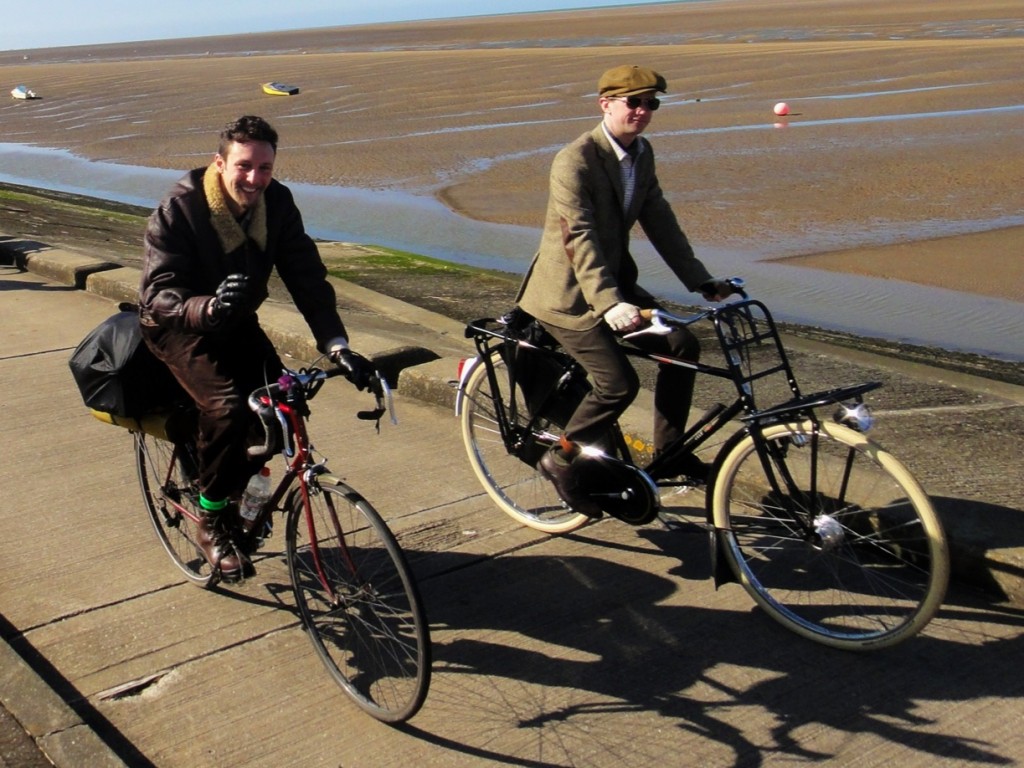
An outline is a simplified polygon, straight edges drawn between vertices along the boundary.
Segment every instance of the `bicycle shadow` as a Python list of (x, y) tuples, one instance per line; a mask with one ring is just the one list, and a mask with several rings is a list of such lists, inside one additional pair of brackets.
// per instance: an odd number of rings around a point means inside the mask
[(1014, 593), (1020, 593), (1024, 586), (1024, 559), (1013, 552), (1024, 546), (1024, 510), (964, 498), (932, 496), (932, 503), (948, 534), (954, 571), (960, 580), (982, 589), (996, 601), (1005, 601)]
[[(691, 754), (688, 763), (760, 765), (770, 758), (819, 760), (837, 757), (845, 740), (868, 733), (897, 750), (997, 765), (1013, 764), (1013, 749), (975, 738), (976, 729), (962, 727), (970, 715), (955, 715), (955, 704), (995, 698), (1023, 698), (1018, 676), (1005, 674), (1024, 661), (1024, 612), (994, 607), (972, 592), (954, 588), (945, 608), (920, 637), (898, 647), (869, 654), (842, 653), (799, 638), (760, 613), (736, 584), (716, 591), (708, 580), (708, 538), (652, 527), (637, 529), (636, 540), (613, 542), (586, 533), (565, 538), (594, 545), (594, 554), (550, 557), (525, 554), (485, 560), (455, 553), (411, 553), (438, 576), (421, 582), (434, 633), (435, 681), (423, 712), (405, 729), (419, 738), (457, 752), (502, 763), (527, 766), (607, 764), (607, 755), (628, 755), (623, 764), (663, 763), (666, 754)], [(619, 561), (652, 548), (680, 563), (663, 576)], [(686, 579), (688, 599), (678, 603), (679, 582), (669, 576)]]

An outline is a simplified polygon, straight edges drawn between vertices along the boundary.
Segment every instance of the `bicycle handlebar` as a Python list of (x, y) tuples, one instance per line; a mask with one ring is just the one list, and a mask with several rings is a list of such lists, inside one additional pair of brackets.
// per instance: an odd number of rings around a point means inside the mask
[[(264, 460), (283, 450), (289, 455), (293, 455), (292, 446), (285, 446), (285, 436), (290, 434), (287, 417), (278, 406), (282, 397), (287, 397), (294, 387), (300, 387), (303, 400), (310, 400), (315, 396), (323, 382), (338, 375), (346, 376), (346, 369), (339, 367), (329, 370), (316, 368), (299, 370), (285, 369), (278, 381), (256, 389), (248, 398), (248, 406), (258, 417), (264, 430), (264, 440), (262, 444), (249, 447), (247, 453), (251, 459)], [(377, 370), (368, 383), (369, 391), (373, 393), (376, 402), (374, 409), (357, 411), (357, 419), (376, 421), (378, 430), (380, 418), (387, 412), (391, 412), (391, 423), (397, 424), (394, 409), (392, 392), (384, 376)]]
[[(691, 325), (714, 315), (722, 308), (712, 308), (690, 316), (677, 315), (664, 309), (640, 309), (639, 313), (641, 318), (650, 323), (647, 327), (626, 334), (621, 338), (628, 339), (644, 334), (667, 335), (676, 327)], [(740, 277), (730, 277), (722, 281), (731, 287), (731, 292), (738, 295), (743, 299), (748, 299), (749, 297), (745, 289), (745, 282)]]

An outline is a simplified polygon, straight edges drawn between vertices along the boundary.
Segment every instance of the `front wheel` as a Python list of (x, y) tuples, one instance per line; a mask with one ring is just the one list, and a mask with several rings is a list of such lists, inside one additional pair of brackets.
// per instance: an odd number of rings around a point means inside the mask
[(213, 583), (215, 572), (204, 556), (198, 544), (197, 507), (198, 489), (196, 482), (198, 464), (194, 446), (190, 443), (177, 444), (139, 432), (134, 432), (134, 449), (138, 478), (148, 515), (161, 544), (173, 563), (190, 582), (205, 587)]
[(723, 460), (713, 489), (712, 510), (724, 557), (755, 602), (772, 617), (800, 635), (833, 647), (856, 651), (891, 646), (917, 634), (940, 608), (948, 581), (950, 564), (946, 537), (928, 497), (907, 469), (893, 456), (860, 433), (838, 424), (806, 422), (770, 425), (759, 430), (763, 451), (751, 433), (736, 442)]
[[(500, 356), (496, 352), (492, 358), (495, 374), (493, 383), (489, 380), (487, 364), (480, 364), (470, 374), (464, 386), (461, 426), (462, 436), (471, 466), (485, 490), (501, 510), (523, 525), (548, 533), (564, 533), (577, 529), (586, 523), (590, 518), (571, 509), (563, 503), (552, 485), (535, 467), (536, 462), (552, 442), (537, 430), (528, 430), (527, 405), (518, 387), (514, 405), (510, 396), (508, 370)], [(500, 402), (514, 434), (509, 439), (515, 445), (507, 445), (500, 431), (496, 402)]]
[(431, 659), (429, 629), (416, 586), (396, 539), (373, 507), (354, 490), (338, 480), (321, 476), (318, 484), (308, 486), (308, 508), (302, 492), (294, 494), (286, 526), (286, 547), (289, 570), (300, 615), (311, 642), (332, 677), (361, 709), (383, 722), (396, 723), (409, 719), (420, 709), (429, 688)]

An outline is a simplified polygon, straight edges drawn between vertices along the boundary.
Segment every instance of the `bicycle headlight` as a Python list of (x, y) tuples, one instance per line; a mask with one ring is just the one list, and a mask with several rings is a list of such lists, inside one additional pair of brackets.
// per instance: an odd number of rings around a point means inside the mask
[(874, 423), (874, 417), (869, 407), (863, 403), (853, 403), (851, 404), (841, 404), (835, 413), (833, 417), (836, 422), (845, 425), (858, 432), (865, 433), (873, 427)]

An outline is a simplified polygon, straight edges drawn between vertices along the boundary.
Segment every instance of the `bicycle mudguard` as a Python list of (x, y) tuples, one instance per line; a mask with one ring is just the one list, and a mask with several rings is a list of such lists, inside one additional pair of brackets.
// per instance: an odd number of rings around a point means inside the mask
[(711, 573), (714, 585), (716, 589), (727, 583), (740, 583), (740, 580), (733, 571), (723, 553), (722, 549), (724, 545), (722, 535), (723, 531), (712, 524), (707, 525), (709, 536), (709, 545), (711, 564)]
[(709, 537), (709, 550), (712, 580), (716, 589), (727, 583), (740, 583), (740, 580), (729, 565), (723, 553), (723, 534), (727, 531), (716, 526), (714, 519), (713, 502), (719, 472), (723, 458), (729, 454), (739, 442), (749, 434), (749, 427), (745, 427), (732, 434), (720, 448), (714, 460), (705, 491), (705, 503), (706, 527)]

